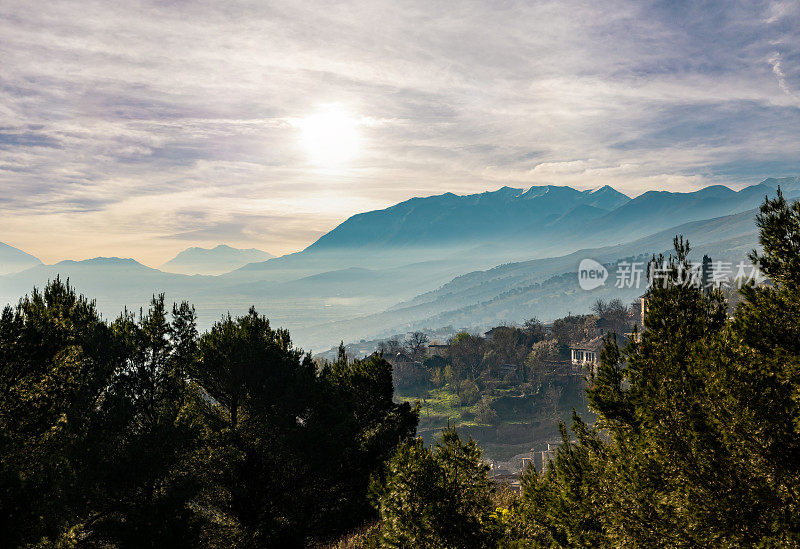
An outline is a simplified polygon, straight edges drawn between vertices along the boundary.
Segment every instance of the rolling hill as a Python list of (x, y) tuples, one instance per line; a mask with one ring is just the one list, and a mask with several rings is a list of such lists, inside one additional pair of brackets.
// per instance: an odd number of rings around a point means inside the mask
[[(550, 320), (574, 312), (586, 312), (598, 298), (608, 299), (618, 297), (630, 302), (643, 292), (644, 288), (616, 288), (614, 275), (617, 263), (621, 260), (645, 261), (654, 254), (669, 253), (673, 236), (681, 234), (689, 239), (693, 248), (692, 258), (699, 259), (703, 254), (733, 263), (746, 259), (747, 253), (757, 247), (757, 235), (754, 221), (756, 210), (751, 210), (737, 214), (684, 224), (661, 231), (630, 243), (581, 250), (562, 256), (505, 264), (486, 270), (472, 272), (457, 277), (433, 291), (423, 293), (407, 301), (398, 303), (382, 312), (348, 320), (301, 329), (298, 335), (314, 342), (326, 332), (336, 333), (347, 339), (384, 337), (413, 330), (449, 326), (460, 328), (488, 327), (504, 322), (517, 322), (535, 316), (543, 320)], [(606, 285), (593, 291), (582, 291), (577, 284), (577, 266), (583, 258), (592, 258), (606, 265), (611, 273)]]
[(0, 275), (2, 275), (19, 272), (42, 263), (39, 259), (25, 252), (7, 244), (0, 242)]
[(160, 270), (167, 272), (191, 275), (195, 274), (216, 275), (232, 271), (250, 263), (265, 261), (274, 257), (273, 255), (258, 249), (239, 249), (221, 244), (213, 248), (191, 247), (178, 253), (175, 257), (160, 266)]

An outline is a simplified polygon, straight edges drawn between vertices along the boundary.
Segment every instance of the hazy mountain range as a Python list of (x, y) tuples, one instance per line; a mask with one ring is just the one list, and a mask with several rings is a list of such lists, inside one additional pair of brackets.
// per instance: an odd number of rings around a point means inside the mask
[(22, 251), (7, 244), (0, 242), (0, 275), (22, 271), (33, 266), (41, 264), (40, 260), (32, 255)]
[[(580, 250), (564, 256), (504, 264), (490, 269), (472, 272), (455, 278), (435, 290), (418, 295), (378, 313), (316, 327), (306, 336), (313, 341), (328, 332), (341, 334), (345, 341), (358, 340), (360, 334), (386, 336), (421, 329), (433, 329), (445, 326), (487, 328), (505, 322), (517, 322), (535, 316), (546, 321), (574, 313), (586, 313), (598, 298), (609, 299), (619, 297), (629, 302), (641, 295), (644, 288), (616, 288), (615, 283), (616, 264), (621, 260), (646, 262), (653, 254), (668, 254), (672, 247), (672, 238), (680, 233), (689, 239), (693, 249), (692, 260), (699, 260), (704, 254), (734, 264), (746, 259), (748, 253), (758, 245), (754, 222), (756, 213), (754, 209), (738, 214), (684, 224), (625, 244)], [(582, 291), (577, 284), (577, 266), (584, 257), (594, 259), (604, 264), (611, 274), (605, 286), (592, 291)]]
[(264, 251), (256, 249), (239, 249), (221, 244), (213, 248), (191, 247), (179, 253), (172, 259), (161, 265), (159, 269), (163, 271), (190, 275), (197, 274), (218, 275), (237, 269), (249, 263), (264, 261), (276, 257)]
[(526, 190), (504, 187), (496, 191), (464, 196), (451, 193), (423, 198), (413, 198), (386, 209), (355, 215), (319, 239), (306, 249), (304, 253), (313, 253), (325, 250), (358, 250), (378, 248), (438, 248), (496, 242), (506, 238), (516, 238), (543, 225), (556, 226), (575, 218), (583, 219), (601, 216), (629, 202), (630, 198), (607, 186), (595, 191), (578, 191), (569, 187), (542, 186)]
[(737, 192), (719, 185), (688, 193), (650, 191), (632, 199), (608, 186), (594, 191), (580, 191), (567, 187), (543, 186), (525, 190), (505, 187), (496, 191), (464, 196), (452, 194), (410, 199), (391, 207), (351, 217), (301, 252), (264, 260), (266, 252), (235, 249), (222, 245), (212, 249), (190, 248), (155, 270), (130, 259), (106, 258), (42, 265), (36, 258), (6, 245), (0, 246), (0, 273), (13, 273), (0, 276), (0, 302), (15, 302), (21, 295), (59, 275), (70, 280), (81, 291), (97, 299), (100, 310), (113, 317), (125, 306), (136, 309), (146, 304), (151, 294), (164, 291), (171, 302), (186, 299), (195, 304), (202, 329), (226, 312), (241, 314), (252, 304), (278, 324), (290, 328), (299, 345), (319, 349), (338, 342), (387, 335), (411, 329), (452, 325), (458, 328), (518, 321), (533, 315), (545, 320), (571, 312), (585, 312), (598, 296), (634, 298), (637, 292), (615, 288), (611, 279), (606, 286), (590, 292), (579, 290), (575, 274), (579, 261), (588, 256), (612, 267), (618, 261), (668, 251), (675, 233), (688, 236), (699, 252), (730, 261), (740, 260), (757, 244), (754, 209), (780, 185), (787, 197), (800, 197), (800, 178), (768, 179)]

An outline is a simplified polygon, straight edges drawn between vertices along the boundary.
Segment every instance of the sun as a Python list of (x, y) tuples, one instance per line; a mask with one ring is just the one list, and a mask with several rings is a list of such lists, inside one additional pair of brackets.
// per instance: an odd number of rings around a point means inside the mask
[(331, 167), (340, 166), (353, 160), (357, 155), (361, 146), (361, 141), (359, 131), (359, 120), (338, 105), (331, 105), (299, 120), (297, 124), (301, 132), (301, 142), (313, 164), (324, 167)]

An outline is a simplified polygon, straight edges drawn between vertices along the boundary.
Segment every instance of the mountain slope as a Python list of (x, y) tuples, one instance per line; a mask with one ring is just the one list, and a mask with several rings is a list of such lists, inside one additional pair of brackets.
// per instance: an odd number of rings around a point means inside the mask
[(130, 258), (98, 257), (79, 261), (67, 260), (51, 265), (40, 264), (21, 272), (0, 277), (0, 294), (7, 295), (10, 291), (19, 296), (30, 291), (34, 285), (41, 287), (49, 280), (56, 278), (69, 279), (74, 286), (91, 296), (102, 296), (111, 293), (121, 296), (138, 295), (142, 293), (150, 294), (182, 288), (190, 289), (200, 287), (207, 277), (192, 277), (185, 275), (167, 273), (145, 266)]
[(720, 185), (685, 193), (650, 191), (631, 199), (608, 186), (592, 191), (579, 191), (569, 187), (535, 186), (527, 190), (505, 187), (496, 191), (461, 196), (451, 193), (407, 200), (391, 207), (352, 216), (302, 251), (266, 262), (250, 264), (230, 275), (241, 280), (260, 280), (285, 281), (322, 272), (356, 267), (373, 268), (377, 263), (386, 268), (431, 260), (452, 261), (469, 270), (469, 261), (477, 270), (502, 263), (560, 255), (587, 247), (629, 242), (679, 224), (730, 215), (757, 207), (767, 194), (773, 195), (780, 184), (789, 198), (800, 195), (800, 178), (769, 179), (738, 192)]
[(23, 251), (4, 243), (0, 242), (0, 275), (18, 272), (42, 263), (39, 259)]
[[(0, 307), (4, 303), (16, 303), (20, 297), (31, 292), (34, 287), (42, 288), (46, 283), (58, 277), (69, 282), (78, 292), (96, 300), (101, 313), (112, 318), (121, 313), (123, 309), (136, 310), (147, 305), (152, 295), (164, 292), (170, 302), (188, 300), (199, 305), (202, 310), (209, 301), (208, 295), (214, 295), (214, 289), (207, 284), (213, 277), (191, 276), (161, 272), (130, 259), (111, 257), (99, 257), (80, 261), (67, 260), (51, 265), (38, 265), (21, 272), (0, 277)], [(219, 312), (215, 310), (212, 316), (208, 316), (205, 310), (197, 313), (205, 323), (218, 316)]]
[(413, 198), (386, 209), (363, 213), (353, 216), (309, 246), (303, 253), (342, 249), (385, 248), (434, 248), (469, 245), (501, 239), (532, 223), (543, 223), (556, 218), (581, 205), (593, 206), (605, 210), (616, 208), (630, 199), (609, 187), (593, 191), (579, 191), (569, 187), (546, 186), (531, 188), (524, 192), (520, 189), (505, 187), (492, 192), (461, 196), (450, 193), (422, 198)]
[(747, 252), (757, 246), (757, 235), (754, 221), (756, 210), (751, 210), (728, 216), (683, 224), (625, 244), (580, 250), (567, 255), (507, 264), (458, 276), (438, 289), (397, 304), (383, 312), (301, 330), (297, 335), (314, 342), (325, 333), (335, 333), (347, 339), (380, 337), (422, 328), (437, 328), (449, 325), (458, 328), (521, 320), (533, 316), (546, 320), (572, 312), (588, 310), (596, 299), (617, 297), (630, 300), (641, 294), (643, 289), (615, 288), (613, 271), (605, 287), (587, 293), (579, 289), (576, 276), (577, 266), (583, 258), (591, 258), (609, 266), (623, 259), (645, 261), (653, 254), (669, 252), (675, 234), (685, 235), (693, 245), (695, 259), (708, 252), (713, 258), (734, 262), (745, 259)]
[(779, 180), (766, 180), (760, 184), (747, 187), (737, 192), (723, 186), (712, 186), (688, 193), (679, 193), (664, 191), (649, 191), (602, 215), (568, 216), (545, 225), (532, 225), (524, 228), (510, 239), (519, 240), (529, 239), (531, 247), (536, 248), (539, 254), (554, 255), (586, 246), (601, 246), (613, 243), (631, 242), (645, 235), (654, 233), (680, 224), (732, 215), (755, 208), (763, 202), (765, 195), (774, 195), (779, 184), (788, 198), (800, 197), (800, 180), (796, 178), (786, 178)]
[(232, 271), (250, 263), (265, 261), (274, 257), (273, 255), (258, 249), (238, 249), (222, 244), (212, 248), (192, 247), (182, 251), (172, 259), (161, 265), (159, 269), (166, 272), (185, 274), (197, 274), (216, 275)]

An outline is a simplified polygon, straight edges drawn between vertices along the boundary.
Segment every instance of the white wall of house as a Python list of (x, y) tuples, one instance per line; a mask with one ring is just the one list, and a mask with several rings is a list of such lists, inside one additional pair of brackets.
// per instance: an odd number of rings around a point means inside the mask
[(583, 365), (589, 363), (595, 363), (597, 360), (597, 355), (595, 351), (584, 349), (571, 349), (572, 357), (572, 364), (577, 365)]

